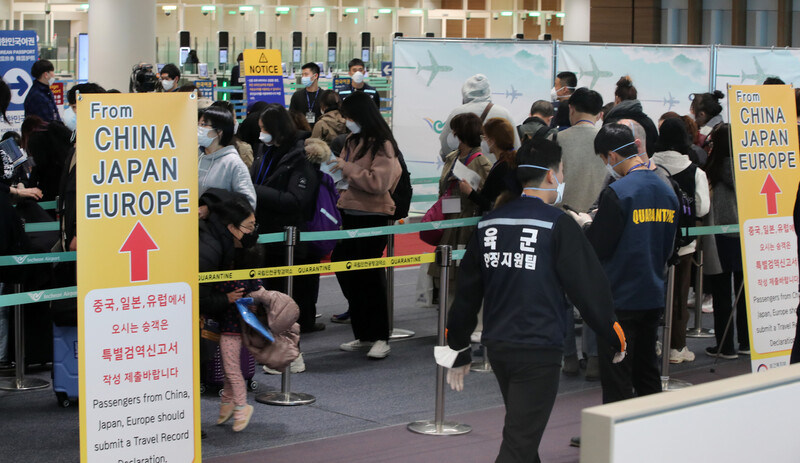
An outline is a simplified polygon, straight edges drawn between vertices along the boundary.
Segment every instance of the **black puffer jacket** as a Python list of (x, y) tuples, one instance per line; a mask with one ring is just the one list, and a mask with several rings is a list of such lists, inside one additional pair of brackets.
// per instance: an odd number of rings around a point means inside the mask
[[(211, 212), (206, 220), (200, 220), (199, 231), (199, 272), (208, 272), (232, 269), (234, 265), (235, 249), (234, 251), (233, 237), (215, 213)], [(213, 283), (199, 284), (200, 298), (199, 296), (200, 313), (212, 317), (218, 316), (224, 313), (228, 306), (227, 295), (214, 290)]]
[(264, 233), (283, 231), (283, 226), (292, 226), (303, 227), (306, 221), (310, 219), (313, 211), (318, 185), (317, 169), (307, 160), (305, 153), (304, 140), (298, 139), (293, 143), (284, 147), (273, 147), (258, 155), (253, 163), (251, 174), (257, 197), (256, 221), (260, 224), (259, 232)]
[(626, 100), (621, 102), (612, 108), (604, 119), (604, 125), (610, 123), (617, 122), (623, 119), (631, 119), (643, 126), (646, 134), (646, 151), (651, 158), (655, 151), (655, 143), (658, 137), (658, 132), (654, 123), (643, 111), (641, 103), (637, 100)]

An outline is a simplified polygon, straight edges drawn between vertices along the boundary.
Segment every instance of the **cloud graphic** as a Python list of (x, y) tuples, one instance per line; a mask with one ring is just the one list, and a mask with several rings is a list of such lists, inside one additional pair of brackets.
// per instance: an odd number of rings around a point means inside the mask
[(513, 56), (514, 61), (520, 68), (529, 70), (538, 75), (545, 76), (549, 76), (549, 53), (547, 57), (540, 55), (535, 55), (525, 50), (521, 50)]

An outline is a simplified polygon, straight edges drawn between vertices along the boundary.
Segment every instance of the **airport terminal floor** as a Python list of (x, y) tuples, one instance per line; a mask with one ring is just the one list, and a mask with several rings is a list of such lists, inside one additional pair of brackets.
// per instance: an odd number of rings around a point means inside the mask
[[(229, 425), (215, 426), (219, 403), (216, 393), (207, 393), (201, 398), (202, 426), (209, 436), (202, 443), (203, 460), (210, 462), (275, 462), (279, 461), (340, 463), (379, 462), (493, 462), (501, 442), (504, 411), (497, 382), (492, 373), (471, 373), (466, 377), (464, 392), (446, 391), (445, 419), (472, 425), (472, 432), (461, 436), (426, 436), (412, 433), (405, 428), (410, 421), (434, 419), (435, 367), (432, 353), (436, 340), (438, 314), (436, 309), (417, 307), (415, 303), (417, 267), (397, 269), (395, 276), (395, 327), (415, 331), (415, 337), (391, 342), (391, 355), (382, 361), (368, 360), (364, 354), (339, 351), (338, 344), (352, 340), (351, 325), (330, 323), (330, 316), (343, 310), (345, 302), (334, 276), (322, 276), (318, 310), (328, 329), (302, 336), (301, 343), (307, 370), (291, 376), (292, 391), (311, 394), (317, 398), (315, 404), (293, 407), (269, 406), (254, 401), (256, 394), (281, 388), (281, 377), (263, 374), (258, 368), (255, 378), (259, 384), (257, 391), (248, 393), (248, 402), (256, 407), (251, 423), (243, 432), (234, 433)], [(78, 404), (65, 408), (59, 407), (52, 389), (26, 392), (0, 392), (0, 462), (79, 462)], [(576, 377), (562, 376), (557, 400), (540, 448), (540, 454), (543, 462), (579, 462), (579, 449), (569, 446), (570, 438), (580, 434), (580, 410), (601, 403), (600, 382), (586, 382), (582, 373)], [(701, 353), (714, 339), (688, 339), (688, 347), (697, 354), (695, 362), (672, 365), (672, 377), (697, 384), (751, 372), (749, 358), (743, 355), (737, 360), (720, 360), (711, 374), (713, 359)], [(28, 375), (50, 380), (50, 370), (34, 369)], [(712, 314), (703, 314), (703, 327), (713, 326)]]

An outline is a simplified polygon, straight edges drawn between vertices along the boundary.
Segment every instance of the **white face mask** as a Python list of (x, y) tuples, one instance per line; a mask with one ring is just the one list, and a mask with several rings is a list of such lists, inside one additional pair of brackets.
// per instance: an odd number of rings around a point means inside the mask
[(259, 140), (266, 145), (271, 145), (273, 141), (273, 138), (271, 134), (267, 133), (261, 132), (259, 136)]
[(357, 134), (361, 132), (361, 127), (358, 123), (354, 122), (356, 121), (346, 120), (346, 125), (349, 130), (354, 134)]
[(362, 72), (358, 71), (351, 76), (352, 81), (357, 84), (363, 83), (364, 79), (364, 75)]
[(173, 87), (175, 82), (172, 80), (162, 80), (161, 82), (163, 90), (167, 91), (171, 90)]
[(235, 118), (234, 121), (234, 131), (233, 129), (234, 134), (237, 134), (238, 132), (239, 123), (238, 122)]
[(487, 154), (491, 152), (491, 147), (485, 139), (482, 139), (481, 142), (480, 148), (482, 153)]
[(216, 137), (209, 137), (209, 133), (212, 129), (208, 127), (202, 127), (198, 126), (198, 143), (200, 147), (206, 148), (210, 146), (213, 142)]
[(460, 143), (458, 138), (459, 137), (455, 136), (452, 132), (448, 134), (447, 139), (447, 143), (448, 147), (452, 150), (457, 150), (459, 147)]
[(551, 101), (556, 101), (558, 100), (558, 96), (557, 89), (554, 87), (552, 87), (550, 93)]
[(48, 85), (51, 86), (53, 85), (56, 80), (55, 77), (52, 77), (48, 79)]
[(74, 131), (76, 130), (77, 119), (76, 115), (71, 106), (69, 106), (64, 110), (63, 119), (64, 125), (71, 130)]
[[(555, 200), (552, 204), (558, 204), (562, 202), (565, 188), (566, 182), (559, 182), (557, 177), (554, 170), (553, 173), (557, 186), (555, 189), (549, 188), (543, 188), (527, 187), (523, 189), (526, 190), (551, 191), (554, 190), (557, 192), (557, 196)], [(544, 167), (532, 165), (520, 165), (517, 167), (528, 168), (533, 168), (543, 170), (551, 170)]]

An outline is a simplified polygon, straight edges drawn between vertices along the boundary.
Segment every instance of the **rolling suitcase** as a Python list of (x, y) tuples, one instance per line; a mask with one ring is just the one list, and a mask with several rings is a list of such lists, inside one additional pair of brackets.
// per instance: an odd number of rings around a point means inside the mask
[(67, 407), (74, 401), (78, 399), (79, 390), (78, 373), (78, 364), (77, 327), (73, 326), (61, 326), (53, 325), (53, 366), (52, 370), (53, 388), (57, 399), (60, 406)]
[[(217, 388), (221, 397), (224, 378), (224, 372), (219, 345), (217, 345), (212, 358), (203, 365), (202, 370), (202, 374), (203, 378), (200, 385), (200, 390), (201, 394), (206, 392), (211, 387)], [(256, 390), (258, 386), (258, 382), (254, 380), (256, 363), (254, 358), (247, 349), (246, 347), (242, 346), (240, 357), (240, 363), (243, 376), (249, 390)]]

